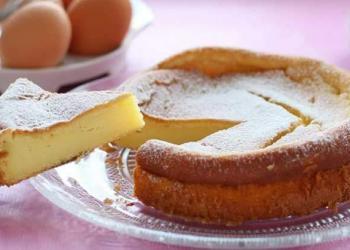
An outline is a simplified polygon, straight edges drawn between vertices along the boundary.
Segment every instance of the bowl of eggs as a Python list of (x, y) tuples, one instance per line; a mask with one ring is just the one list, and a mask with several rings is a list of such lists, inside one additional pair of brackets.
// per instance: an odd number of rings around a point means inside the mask
[[(120, 71), (124, 67), (126, 51), (131, 40), (153, 21), (153, 14), (149, 7), (141, 0), (21, 0), (15, 9), (1, 22), (0, 51), (0, 92), (3, 92), (17, 77), (25, 77), (30, 79), (50, 91), (56, 91), (63, 86), (84, 81)], [(0, 8), (6, 9), (9, 1), (0, 1)]]

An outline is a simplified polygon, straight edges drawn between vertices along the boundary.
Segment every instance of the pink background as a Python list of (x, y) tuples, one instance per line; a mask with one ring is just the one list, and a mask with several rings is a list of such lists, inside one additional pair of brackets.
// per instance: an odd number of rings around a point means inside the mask
[[(102, 88), (109, 88), (121, 82), (134, 73), (147, 68), (166, 57), (182, 50), (194, 47), (216, 45), (246, 48), (267, 52), (274, 52), (286, 54), (309, 56), (321, 59), (344, 68), (350, 68), (350, 1), (302, 0), (252, 0), (230, 1), (226, 0), (214, 1), (192, 1), (178, 0), (174, 1), (154, 0), (147, 1), (154, 11), (156, 19), (153, 24), (132, 43), (127, 58), (127, 66), (123, 74), (96, 81)], [(181, 249), (177, 247), (143, 241), (114, 233), (97, 227), (75, 218), (51, 204), (37, 192), (33, 188), (27, 180), (17, 185), (9, 188), (5, 187), (0, 188), (0, 249), (155, 249)], [(297, 249), (350, 249), (350, 239), (341, 241)]]

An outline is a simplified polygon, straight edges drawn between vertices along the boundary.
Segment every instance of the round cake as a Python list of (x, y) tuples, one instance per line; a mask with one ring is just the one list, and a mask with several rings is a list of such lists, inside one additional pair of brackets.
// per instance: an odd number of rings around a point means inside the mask
[(140, 201), (166, 213), (204, 222), (239, 223), (250, 220), (274, 218), (307, 214), (324, 207), (336, 208), (336, 204), (350, 199), (350, 104), (349, 95), (350, 77), (346, 72), (316, 60), (263, 54), (240, 50), (221, 48), (202, 48), (181, 53), (138, 75), (122, 85), (120, 89), (136, 95), (146, 123), (145, 128), (118, 141), (123, 146), (137, 148), (137, 166), (134, 173), (135, 194)]

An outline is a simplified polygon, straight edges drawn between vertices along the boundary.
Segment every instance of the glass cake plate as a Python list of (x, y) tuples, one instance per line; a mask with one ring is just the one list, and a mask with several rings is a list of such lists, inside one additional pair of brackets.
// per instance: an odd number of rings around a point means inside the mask
[(135, 166), (135, 152), (124, 148), (119, 148), (113, 145), (101, 149), (97, 149), (74, 162), (66, 164), (35, 177), (31, 181), (35, 188), (53, 203), (76, 216), (92, 223), (111, 230), (138, 238), (175, 245), (210, 248), (251, 249), (292, 247), (319, 243), (344, 238), (350, 234), (350, 203), (341, 204), (337, 211), (322, 209), (309, 216), (249, 222), (239, 226), (209, 225), (187, 222), (179, 218), (170, 217), (145, 206), (133, 196), (133, 170)]

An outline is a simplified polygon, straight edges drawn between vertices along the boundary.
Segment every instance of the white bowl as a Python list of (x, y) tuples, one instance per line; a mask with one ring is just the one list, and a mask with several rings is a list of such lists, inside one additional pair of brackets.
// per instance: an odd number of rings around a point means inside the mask
[(111, 52), (103, 55), (92, 57), (76, 56), (68, 54), (65, 58), (63, 64), (55, 67), (36, 69), (24, 69), (0, 68), (0, 92), (4, 92), (10, 83), (14, 82), (17, 78), (22, 77), (27, 78), (49, 91), (57, 91), (61, 86), (84, 81), (106, 74), (119, 72), (123, 68), (125, 61), (125, 55), (130, 42), (153, 21), (153, 14), (150, 8), (141, 0), (132, 0), (133, 14), (130, 29), (122, 45), (122, 46)]

